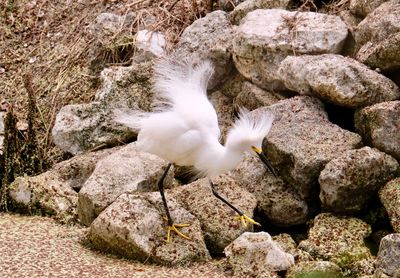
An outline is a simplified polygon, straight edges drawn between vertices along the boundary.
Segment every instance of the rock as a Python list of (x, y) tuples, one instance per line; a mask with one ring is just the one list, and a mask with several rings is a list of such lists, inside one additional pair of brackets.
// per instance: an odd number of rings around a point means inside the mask
[(221, 9), (225, 11), (229, 11), (231, 10), (238, 5), (244, 2), (246, 0), (217, 0), (219, 9)]
[(232, 98), (228, 97), (221, 92), (219, 91), (215, 91), (217, 92), (213, 92), (209, 98), (210, 101), (213, 105), (216, 111), (218, 119), (218, 123), (220, 128), (221, 133), (220, 138), (221, 143), (225, 142), (226, 136), (229, 130), (229, 129), (233, 123), (234, 117), (234, 111), (232, 103), (233, 102)]
[(400, 101), (391, 101), (387, 102), (384, 102), (367, 107), (355, 112), (355, 123), (356, 131), (362, 136), (365, 143), (377, 148), (391, 155), (400, 160), (400, 133), (398, 132), (400, 127)]
[(233, 11), (229, 14), (229, 18), (232, 23), (232, 24), (239, 25), (240, 21), (250, 12), (259, 9), (271, 9), (278, 8), (287, 9), (291, 3), (291, 0), (246, 0), (241, 3), (235, 7)]
[(93, 171), (98, 160), (106, 156), (115, 151), (115, 149), (108, 149), (84, 154), (63, 162), (56, 164), (48, 171), (36, 176), (26, 177), (18, 177), (11, 185), (9, 189), (9, 195), (17, 209), (31, 213), (39, 213), (53, 215), (60, 222), (66, 223), (75, 222), (77, 219), (77, 213), (78, 193), (74, 190), (78, 190), (89, 177)]
[(164, 212), (160, 194), (156, 192), (152, 193), (132, 194), (123, 194), (113, 203), (102, 212), (93, 222), (90, 227), (88, 238), (93, 246), (97, 249), (110, 252), (143, 262), (147, 261), (164, 265), (178, 265), (187, 264), (194, 261), (205, 261), (211, 259), (205, 245), (198, 220), (186, 210), (179, 206), (173, 198), (168, 198), (168, 205), (172, 217), (177, 224), (190, 223), (190, 227), (182, 228), (181, 232), (190, 236), (191, 240), (184, 239), (172, 232), (171, 243), (165, 242), (167, 223), (163, 220)]
[(367, 277), (373, 278), (373, 277), (375, 270), (374, 264), (375, 260), (375, 257), (369, 257), (371, 258), (362, 259), (358, 261), (353, 264), (347, 269), (346, 270), (346, 276), (349, 277), (358, 277), (369, 278)]
[(214, 74), (208, 84), (208, 88), (212, 89), (224, 82), (233, 68), (233, 64), (231, 56), (232, 41), (234, 30), (230, 22), (227, 17), (227, 13), (222, 11), (216, 11), (209, 13), (204, 17), (197, 20), (184, 30), (177, 45), (176, 49), (173, 55), (180, 60), (184, 57), (189, 57), (196, 53), (200, 59), (209, 59), (213, 62), (215, 67)]
[(0, 112), (0, 155), (4, 154), (3, 153), (3, 149), (4, 133), (4, 120), (5, 114), (4, 112)]
[[(83, 224), (88, 225), (108, 206), (122, 193), (138, 191), (154, 191), (158, 190), (157, 182), (163, 173), (168, 163), (157, 156), (137, 150), (135, 142), (122, 148), (116, 152), (98, 161), (93, 173), (85, 183), (79, 194), (78, 209), (78, 215), (80, 220)], [(164, 182), (166, 188), (173, 186), (173, 170), (170, 170)]]
[(230, 74), (230, 75), (225, 83), (221, 86), (220, 90), (223, 94), (227, 96), (227, 97), (234, 98), (238, 95), (239, 95), (242, 90), (243, 82), (244, 84), (245, 80), (243, 76), (235, 70)]
[(347, 268), (352, 266), (356, 262), (363, 259), (372, 257), (370, 251), (364, 242), (365, 238), (369, 236), (371, 232), (371, 228), (369, 225), (357, 218), (339, 217), (333, 215), (329, 213), (321, 213), (315, 217), (313, 227), (309, 230), (308, 239), (301, 241), (298, 247), (310, 253), (315, 259), (331, 261), (342, 268)]
[(107, 36), (112, 36), (121, 31), (122, 27), (128, 27), (132, 25), (135, 18), (135, 14), (129, 13), (124, 16), (120, 16), (112, 13), (101, 13), (96, 17), (95, 21), (89, 28), (90, 32), (98, 39), (103, 39)]
[(299, 96), (286, 100), (282, 100), (275, 104), (267, 107), (256, 109), (251, 113), (264, 113), (269, 111), (274, 115), (275, 119), (271, 130), (267, 137), (264, 139), (263, 148), (273, 165), (280, 172), (280, 177), (290, 184), (302, 198), (315, 198), (319, 189), (317, 181), (320, 172), (329, 161), (340, 154), (348, 150), (361, 147), (361, 136), (343, 129), (329, 122), (327, 114), (324, 109), (322, 104), (318, 99), (306, 96)]
[(357, 54), (356, 59), (374, 69), (377, 68), (384, 71), (392, 71), (400, 68), (400, 32), (393, 34), (381, 41), (374, 43), (368, 42), (361, 47)]
[(273, 240), (277, 243), (278, 243), (281, 248), (287, 253), (293, 255), (296, 264), (300, 262), (303, 262), (312, 261), (313, 259), (309, 253), (305, 251), (298, 249), (296, 243), (289, 234), (279, 234), (275, 236), (273, 236)]
[[(244, 227), (241, 222), (234, 219), (238, 214), (213, 195), (208, 179), (201, 179), (184, 186), (175, 188), (170, 193), (178, 203), (192, 214), (200, 221), (205, 241), (211, 253), (222, 253), (223, 249), (244, 232), (252, 229), (252, 226)], [(247, 191), (239, 187), (234, 180), (224, 175), (212, 180), (217, 192), (238, 208), (242, 210), (246, 215), (252, 218), (256, 205), (256, 199)]]
[(339, 17), (325, 14), (309, 12), (293, 12), (277, 9), (272, 9), (266, 10), (260, 9), (250, 12), (242, 21), (233, 40), (233, 56), (236, 67), (243, 76), (262, 88), (269, 89), (284, 89), (282, 82), (277, 73), (280, 64), (288, 55), (292, 55), (334, 53), (340, 53), (348, 33), (346, 25)]
[(308, 215), (308, 208), (307, 204), (292, 187), (279, 178), (274, 177), (260, 160), (259, 158), (252, 155), (246, 155), (246, 157), (242, 163), (234, 170), (229, 173), (235, 181), (243, 188), (252, 193), (257, 199), (257, 208), (267, 217), (268, 221), (275, 225), (285, 227), (305, 223)]
[(311, 261), (307, 262), (301, 262), (290, 269), (285, 277), (288, 278), (297, 278), (318, 277), (340, 278), (344, 277), (339, 266), (334, 263), (327, 261)]
[(246, 232), (225, 248), (225, 253), (228, 265), (233, 269), (235, 276), (240, 277), (279, 277), (275, 272), (286, 270), (294, 265), (294, 259), (292, 255), (284, 252), (278, 244), (274, 242), (269, 234), (265, 232), (254, 233)]
[(357, 26), (355, 34), (354, 33), (356, 44), (356, 50), (360, 49), (362, 46), (368, 42), (375, 43), (381, 42), (386, 39), (392, 34), (400, 32), (400, 21), (398, 20), (400, 15), (400, 0), (391, 0), (393, 1), (388, 1), (382, 4), (372, 12), (368, 14), (362, 22)]
[(155, 32), (147, 30), (141, 30), (136, 33), (135, 38), (135, 45), (136, 51), (132, 61), (138, 63), (151, 60), (151, 59), (162, 56), (164, 54), (166, 46), (166, 42), (164, 34), (160, 32)]
[(268, 106), (273, 104), (285, 98), (282, 94), (266, 91), (251, 83), (251, 82), (247, 81), (243, 82), (241, 91), (234, 100), (234, 106), (236, 109), (240, 107), (244, 107), (250, 111), (263, 106)]
[(400, 233), (400, 209), (399, 211), (400, 205), (400, 177), (387, 183), (379, 192), (379, 197), (387, 212), (389, 216), (390, 222), (393, 229), (396, 233)]
[(373, 11), (383, 3), (389, 1), (387, 0), (367, 0), (369, 1), (361, 0), (350, 0), (350, 5), (349, 7), (351, 12), (356, 15), (361, 17), (365, 17), (366, 16)]
[(323, 55), (308, 55), (287, 57), (281, 64), (279, 68), (279, 76), (286, 87), (302, 94), (312, 94), (323, 100), (328, 101), (337, 105), (352, 108), (361, 107), (385, 101), (393, 100), (400, 97), (400, 91), (394, 82), (382, 75), (370, 69), (366, 66), (353, 59), (333, 54), (327, 54)]
[(398, 162), (391, 156), (370, 147), (365, 147), (355, 150), (349, 150), (342, 155), (328, 162), (319, 177), (319, 181), (321, 189), (320, 196), (321, 203), (324, 210), (339, 213), (357, 213), (363, 211), (367, 208), (369, 203), (379, 189), (387, 182), (388, 178), (395, 175), (400, 169)]
[(152, 64), (148, 63), (137, 64), (127, 67), (118, 67), (109, 69), (105, 69), (102, 73), (103, 84), (101, 89), (97, 92), (95, 101), (87, 104), (76, 104), (64, 106), (57, 115), (54, 126), (52, 130), (52, 135), (54, 143), (63, 150), (75, 155), (102, 145), (112, 146), (133, 138), (137, 133), (114, 121), (114, 114), (115, 110), (122, 109), (142, 110), (149, 111), (152, 104), (152, 94), (150, 80)]
[(380, 269), (386, 274), (394, 277), (395, 273), (399, 274), (400, 266), (400, 233), (395, 233), (386, 236), (382, 239), (379, 248), (379, 252), (378, 250), (376, 265), (377, 269)]

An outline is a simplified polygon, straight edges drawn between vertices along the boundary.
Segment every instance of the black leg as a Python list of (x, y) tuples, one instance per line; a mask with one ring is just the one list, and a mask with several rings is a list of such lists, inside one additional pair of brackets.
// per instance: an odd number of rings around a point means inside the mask
[(215, 187), (211, 180), (209, 178), (209, 182), (214, 196), (221, 200), (223, 202), (236, 212), (241, 216), (245, 214), (239, 209), (234, 206), (230, 203), (224, 198), (220, 195), (219, 194), (215, 189)]
[(164, 180), (172, 164), (170, 163), (169, 162), (165, 171), (161, 177), (158, 183), (159, 191), (161, 195), (164, 206), (167, 216), (168, 221), (168, 225), (171, 226), (173, 225), (173, 221), (170, 215), (170, 214), (165, 196), (164, 191)]

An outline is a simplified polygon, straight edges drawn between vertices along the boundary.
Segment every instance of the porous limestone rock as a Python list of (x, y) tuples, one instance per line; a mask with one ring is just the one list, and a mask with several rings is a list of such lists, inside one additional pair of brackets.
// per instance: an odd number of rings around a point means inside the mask
[(340, 267), (336, 264), (328, 261), (310, 261), (308, 262), (301, 262), (295, 265), (294, 267), (290, 268), (288, 272), (285, 277), (288, 278), (296, 278), (319, 277), (340, 278), (344, 277)]
[(323, 210), (340, 213), (357, 213), (366, 209), (369, 203), (379, 189), (393, 176), (400, 170), (399, 163), (391, 156), (370, 147), (364, 147), (360, 149), (347, 151), (340, 156), (331, 160), (320, 173), (319, 182), (321, 190), (319, 194)]
[[(79, 193), (78, 208), (78, 215), (80, 220), (83, 224), (88, 225), (108, 206), (120, 195), (125, 192), (144, 191), (154, 191), (158, 190), (157, 182), (163, 173), (168, 163), (162, 159), (155, 155), (139, 151), (136, 147), (136, 143), (131, 143), (110, 155), (100, 160), (97, 164), (92, 174), (85, 183)], [(167, 188), (172, 186), (174, 182), (173, 177), (173, 171), (171, 168), (164, 183)]]
[(233, 269), (234, 274), (238, 277), (279, 277), (276, 272), (286, 270), (294, 265), (294, 259), (292, 255), (285, 252), (282, 249), (277, 243), (275, 243), (269, 234), (265, 232), (254, 233), (246, 232), (225, 248), (225, 253), (228, 265)]
[(291, 12), (279, 9), (258, 9), (247, 14), (239, 26), (233, 41), (233, 56), (236, 67), (241, 74), (255, 84), (266, 89), (284, 89), (282, 82), (277, 73), (280, 63), (289, 55), (315, 54), (332, 53), (340, 53), (348, 33), (346, 25), (338, 16), (309, 12)]
[(351, 12), (358, 16), (364, 17), (366, 16), (377, 8), (383, 3), (389, 1), (387, 0), (350, 0), (350, 5), (349, 7)]
[(363, 108), (363, 109), (356, 111), (354, 118), (355, 118), (355, 127), (357, 132), (362, 136), (365, 143), (377, 148), (391, 155), (400, 160), (400, 116), (400, 101), (390, 101), (388, 102), (384, 102)]
[(379, 197), (387, 212), (390, 220), (391, 225), (393, 229), (396, 233), (400, 233), (400, 177), (389, 182), (384, 186), (383, 186), (379, 192)]
[(326, 54), (322, 55), (314, 55), (292, 56), (286, 58), (281, 64), (279, 68), (279, 77), (286, 87), (301, 94), (309, 94), (314, 95), (323, 100), (328, 101), (337, 105), (352, 108), (362, 107), (380, 102), (393, 100), (400, 97), (400, 91), (394, 82), (382, 75), (370, 69), (366, 66), (353, 59), (333, 54)]
[(167, 232), (167, 223), (163, 218), (165, 214), (160, 194), (156, 192), (151, 193), (131, 194), (128, 193), (120, 195), (115, 201), (101, 213), (91, 225), (89, 231), (88, 238), (93, 247), (100, 250), (117, 254), (132, 259), (144, 262), (151, 262), (166, 265), (178, 265), (187, 264), (196, 261), (205, 261), (211, 259), (203, 239), (199, 221), (191, 214), (186, 210), (177, 204), (173, 198), (168, 198), (168, 204), (171, 215), (176, 224), (181, 224), (186, 223), (191, 225), (179, 230), (189, 236), (191, 240), (184, 239), (173, 232), (171, 234), (171, 242), (167, 243), (165, 239)]
[(381, 240), (377, 256), (376, 267), (381, 270), (385, 274), (391, 277), (399, 277), (398, 274), (400, 274), (400, 233), (393, 233), (395, 234), (390, 234), (386, 236)]

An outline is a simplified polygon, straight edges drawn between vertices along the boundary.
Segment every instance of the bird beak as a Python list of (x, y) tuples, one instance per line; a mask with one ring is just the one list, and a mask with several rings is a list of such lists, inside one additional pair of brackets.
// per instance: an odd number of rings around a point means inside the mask
[(252, 150), (258, 155), (261, 160), (268, 168), (272, 174), (276, 177), (278, 177), (277, 171), (274, 169), (271, 163), (267, 157), (263, 152), (262, 150), (254, 146), (252, 146)]

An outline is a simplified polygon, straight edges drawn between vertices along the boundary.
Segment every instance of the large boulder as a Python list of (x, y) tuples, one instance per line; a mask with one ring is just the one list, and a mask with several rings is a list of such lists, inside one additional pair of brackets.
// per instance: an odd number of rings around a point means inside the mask
[(398, 162), (391, 156), (370, 147), (365, 147), (355, 150), (349, 150), (342, 155), (329, 161), (319, 176), (319, 181), (321, 190), (319, 194), (323, 210), (340, 213), (356, 213), (365, 210), (377, 191), (387, 182), (389, 178), (395, 175), (400, 169)]
[(171, 232), (171, 239), (169, 243), (165, 241), (167, 227), (167, 223), (163, 218), (165, 214), (160, 194), (156, 192), (151, 193), (133, 194), (123, 194), (111, 205), (101, 213), (91, 225), (89, 231), (88, 238), (92, 246), (103, 251), (108, 251), (132, 259), (138, 260), (143, 262), (147, 261), (165, 265), (176, 265), (187, 264), (194, 261), (203, 261), (211, 259), (203, 239), (199, 221), (185, 209), (179, 206), (173, 198), (168, 198), (168, 204), (171, 215), (176, 224), (190, 224), (190, 226), (181, 229), (181, 232), (189, 236), (190, 240), (185, 239)]
[(383, 186), (379, 192), (379, 197), (387, 212), (390, 220), (391, 225), (393, 229), (396, 233), (400, 233), (400, 177), (389, 182), (384, 186)]
[(252, 155), (246, 155), (244, 161), (234, 170), (229, 173), (239, 185), (253, 194), (257, 199), (257, 209), (265, 215), (269, 222), (277, 226), (290, 226), (305, 223), (308, 215), (308, 208), (307, 204), (291, 186), (286, 183), (280, 178), (273, 175), (266, 167), (259, 158)]
[[(78, 210), (79, 219), (83, 224), (88, 225), (109, 205), (120, 195), (125, 192), (144, 191), (154, 191), (158, 190), (157, 182), (163, 173), (168, 163), (157, 156), (137, 150), (135, 142), (122, 148), (116, 152), (100, 160), (97, 164), (92, 174), (85, 183), (79, 193)], [(171, 169), (166, 177), (164, 183), (167, 188), (172, 186), (174, 182), (173, 175), (173, 170)]]
[(152, 68), (152, 62), (137, 64), (127, 67), (120, 67), (105, 69), (102, 73), (103, 85), (96, 94), (96, 98), (93, 102), (86, 104), (75, 104), (64, 106), (57, 115), (54, 126), (52, 130), (52, 135), (54, 143), (63, 150), (74, 155), (100, 146), (109, 145), (115, 145), (133, 138), (137, 133), (114, 121), (114, 111), (120, 109), (127, 109), (149, 111), (152, 106), (152, 93), (150, 80)]
[(336, 53), (340, 53), (348, 33), (346, 25), (340, 18), (336, 16), (310, 12), (291, 12), (279, 9), (258, 9), (247, 14), (239, 26), (233, 41), (233, 49), (234, 59), (236, 67), (241, 74), (258, 86), (268, 89), (284, 89), (282, 81), (277, 74), (277, 71), (281, 61), (289, 55)]
[[(223, 249), (244, 232), (252, 229), (252, 225), (245, 226), (239, 221), (234, 219), (239, 215), (213, 195), (208, 179), (204, 178), (196, 181), (184, 186), (175, 188), (170, 193), (178, 203), (196, 217), (200, 222), (203, 232), (205, 241), (211, 253), (222, 253)], [(217, 192), (239, 209), (241, 209), (247, 216), (252, 218), (257, 203), (255, 197), (243, 188), (239, 187), (236, 181), (225, 175), (223, 175), (213, 180)]]
[(381, 270), (382, 272), (390, 277), (399, 277), (400, 271), (400, 233), (393, 233), (395, 234), (390, 234), (386, 236), (382, 239), (379, 247), (379, 251), (378, 251), (376, 264), (377, 270)]
[(369, 249), (365, 244), (365, 239), (371, 234), (371, 227), (364, 222), (356, 218), (338, 217), (328, 213), (321, 213), (315, 217), (312, 228), (308, 231), (308, 239), (304, 240), (299, 243), (299, 248), (304, 250), (311, 254), (314, 258), (314, 259), (331, 261), (341, 267), (346, 268), (350, 267), (359, 260), (372, 257)]
[(320, 172), (329, 161), (347, 151), (361, 146), (361, 136), (343, 129), (329, 121), (323, 105), (318, 99), (306, 96), (299, 96), (286, 100), (282, 100), (275, 104), (267, 107), (256, 109), (251, 113), (259, 113), (272, 112), (275, 118), (270, 132), (263, 142), (263, 149), (279, 172), (281, 177), (292, 186), (293, 186), (301, 198), (308, 198), (312, 197), (316, 198), (319, 188), (317, 180)]
[(350, 5), (349, 7), (351, 12), (358, 16), (363, 17), (367, 16), (367, 15), (373, 11), (383, 3), (389, 1), (387, 0), (367, 0), (369, 1), (361, 0), (350, 0)]
[(53, 215), (55, 219), (61, 222), (73, 222), (77, 221), (77, 215), (78, 191), (93, 172), (97, 161), (111, 154), (116, 149), (108, 149), (95, 152), (86, 153), (55, 165), (48, 171), (36, 176), (26, 177), (19, 177), (9, 186), (9, 195), (15, 206), (20, 210), (31, 213), (40, 213), (48, 215)]
[(294, 265), (294, 259), (292, 255), (283, 251), (279, 244), (275, 243), (269, 234), (265, 232), (253, 233), (246, 232), (225, 248), (225, 254), (227, 257), (227, 263), (233, 270), (236, 277), (279, 277), (276, 272), (286, 270)]
[(232, 56), (231, 52), (234, 29), (228, 19), (228, 13), (221, 11), (215, 11), (210, 13), (209, 13), (204, 17), (197, 20), (184, 30), (177, 45), (173, 55), (178, 59), (181, 59), (185, 57), (192, 57), (194, 52), (202, 59), (209, 59), (214, 63), (215, 69), (214, 74), (208, 84), (208, 89), (213, 89), (218, 85), (223, 83), (233, 68)]
[(328, 101), (337, 105), (352, 108), (361, 107), (385, 101), (393, 100), (400, 97), (400, 91), (394, 82), (382, 75), (370, 69), (366, 66), (353, 59), (333, 54), (327, 54), (323, 55), (314, 55), (292, 56), (286, 58), (281, 64), (279, 68), (279, 77), (286, 87), (301, 94), (309, 94), (314, 95), (321, 99)]
[(363, 138), (364, 142), (389, 154), (400, 160), (400, 134), (399, 130), (400, 124), (400, 101), (390, 101), (377, 104), (358, 110), (355, 114), (355, 124), (356, 130)]

